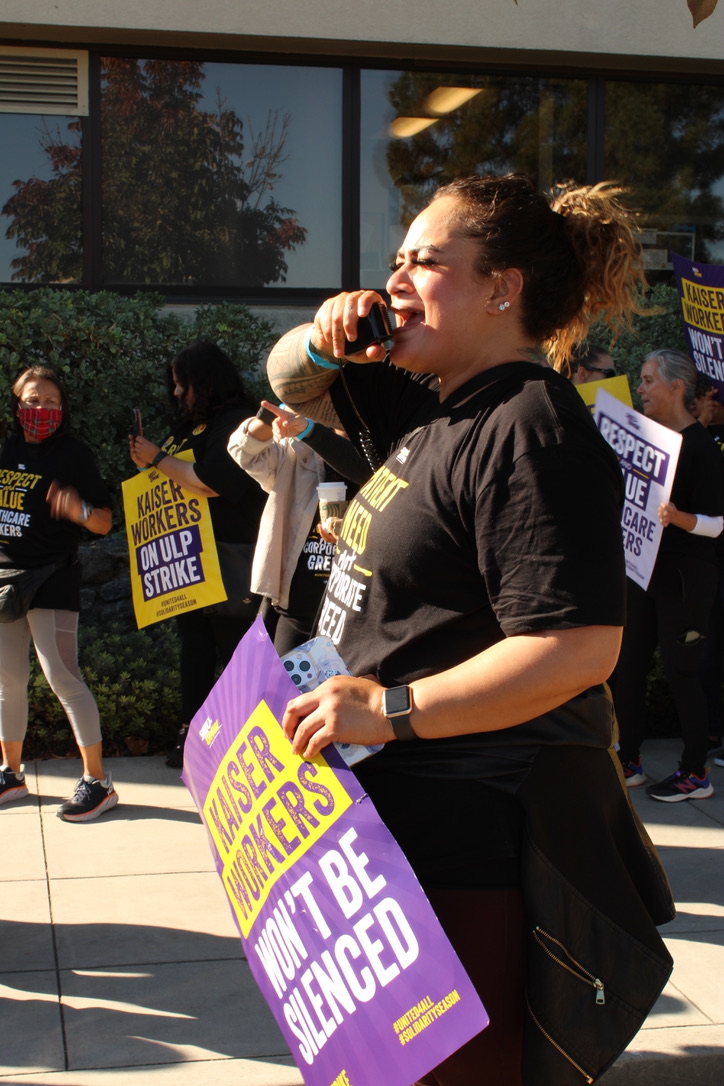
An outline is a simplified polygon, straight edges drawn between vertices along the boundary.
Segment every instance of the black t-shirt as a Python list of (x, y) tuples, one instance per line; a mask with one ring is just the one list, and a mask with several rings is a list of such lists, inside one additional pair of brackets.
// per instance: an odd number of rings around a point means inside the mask
[[(384, 363), (346, 367), (350, 395), (386, 462), (349, 505), (317, 632), (332, 637), (353, 674), (373, 673), (388, 687), (448, 669), (510, 635), (592, 625), (624, 624), (625, 572), (620, 526), (623, 485), (619, 465), (572, 384), (553, 371), (527, 363), (507, 363), (475, 377), (440, 404), (435, 378), (415, 376)], [(505, 885), (516, 881), (522, 815), (515, 801), (484, 785), (489, 769), (489, 738), (473, 734), (438, 740), (389, 744), (355, 770), (425, 885)], [(348, 433), (356, 434), (355, 415), (346, 392), (335, 386), (332, 398)]]
[(217, 412), (206, 423), (184, 423), (163, 442), (162, 448), (172, 456), (190, 449), (193, 454), (195, 471), (200, 481), (219, 495), (208, 500), (215, 539), (234, 543), (256, 543), (260, 519), (266, 498), (264, 491), (237, 463), (229, 454), (227, 449), (229, 438), (249, 413), (245, 406), (225, 408)]
[(107, 508), (112, 505), (111, 496), (99, 473), (93, 452), (81, 441), (66, 434), (54, 436), (37, 444), (27, 443), (21, 435), (12, 435), (0, 453), (0, 563), (29, 569), (57, 561), (61, 567), (39, 588), (32, 606), (79, 611), (80, 607), (80, 566), (76, 559), (83, 529), (70, 521), (53, 519), (46, 499), (50, 483), (55, 479), (61, 486), (72, 485), (91, 506)]
[[(383, 467), (362, 487), (348, 508), (318, 632), (331, 636), (354, 674), (376, 673), (386, 687), (444, 670), (510, 635), (596, 624), (622, 625), (624, 613), (624, 567), (620, 528), (622, 481), (619, 466), (571, 383), (552, 371), (527, 363), (510, 363), (478, 375), (440, 405), (431, 379), (416, 379), (398, 370), (391, 372), (392, 384), (399, 386), (401, 372), (411, 390), (410, 402), (372, 431), (376, 444), (392, 451)], [(347, 379), (362, 417), (372, 419), (376, 404), (384, 401), (385, 369), (360, 366)]]
[(275, 609), (281, 614), (286, 614), (299, 619), (308, 619), (311, 624), (317, 612), (320, 600), (328, 579), (335, 551), (335, 544), (323, 540), (317, 530), (318, 515), (315, 511), (307, 537), (298, 558), (296, 568), (290, 585), (288, 606), (284, 608), (279, 607)]
[[(722, 478), (721, 456), (711, 434), (696, 420), (681, 432), (682, 442), (670, 498), (679, 510), (687, 513), (715, 516), (724, 514), (724, 482)], [(656, 564), (674, 562), (686, 558), (698, 561), (716, 562), (716, 542), (713, 538), (694, 534), (670, 524), (663, 531)]]

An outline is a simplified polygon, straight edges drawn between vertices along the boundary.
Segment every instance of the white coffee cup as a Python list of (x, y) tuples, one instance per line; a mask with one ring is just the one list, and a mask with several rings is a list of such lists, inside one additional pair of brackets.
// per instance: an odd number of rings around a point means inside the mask
[(347, 506), (346, 497), (347, 488), (345, 483), (339, 482), (325, 482), (318, 485), (320, 521), (323, 525), (329, 517), (343, 518)]

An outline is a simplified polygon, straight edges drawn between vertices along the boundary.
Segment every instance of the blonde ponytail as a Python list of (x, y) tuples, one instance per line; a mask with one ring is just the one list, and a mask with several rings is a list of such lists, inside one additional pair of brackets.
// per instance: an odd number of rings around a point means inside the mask
[(647, 286), (641, 248), (637, 239), (638, 229), (634, 214), (622, 205), (618, 197), (627, 191), (612, 182), (601, 182), (593, 186), (578, 187), (571, 181), (557, 187), (551, 198), (551, 209), (563, 216), (567, 235), (578, 260), (583, 280), (583, 304), (575, 315), (543, 342), (543, 348), (555, 369), (565, 369), (574, 347), (585, 339), (591, 326), (598, 321), (604, 323), (612, 330), (614, 342), (620, 328), (630, 328), (632, 315), (646, 312), (642, 295)]

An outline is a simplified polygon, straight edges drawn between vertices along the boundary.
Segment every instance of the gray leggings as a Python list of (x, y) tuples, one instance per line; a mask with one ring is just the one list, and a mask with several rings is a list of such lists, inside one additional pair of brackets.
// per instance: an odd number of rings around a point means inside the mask
[(79, 747), (89, 747), (101, 741), (99, 713), (93, 696), (81, 677), (77, 660), (77, 640), (78, 612), (33, 607), (24, 618), (11, 623), (0, 623), (0, 738), (5, 742), (23, 742), (28, 720), (29, 645), (32, 638), (39, 662), (51, 688), (59, 700), (70, 722)]

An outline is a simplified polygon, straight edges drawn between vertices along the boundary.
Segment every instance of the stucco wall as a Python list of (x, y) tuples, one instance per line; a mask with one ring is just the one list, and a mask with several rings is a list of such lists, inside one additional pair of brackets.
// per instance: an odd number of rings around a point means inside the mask
[(278, 0), (272, 5), (260, 5), (254, 0), (152, 0), (61, 0), (3, 0), (0, 16), (0, 33), (3, 37), (68, 41), (162, 41), (189, 44), (189, 36), (202, 45), (267, 48), (286, 44), (303, 51), (340, 51), (341, 43), (369, 43), (360, 51), (404, 55), (405, 46), (416, 55), (426, 46), (518, 52), (523, 51), (635, 57), (694, 59), (721, 62), (724, 42), (724, 0), (711, 17), (694, 30), (685, 0), (536, 0), (459, 0), (411, 4), (408, 0), (367, 0), (353, 4), (330, 0)]

